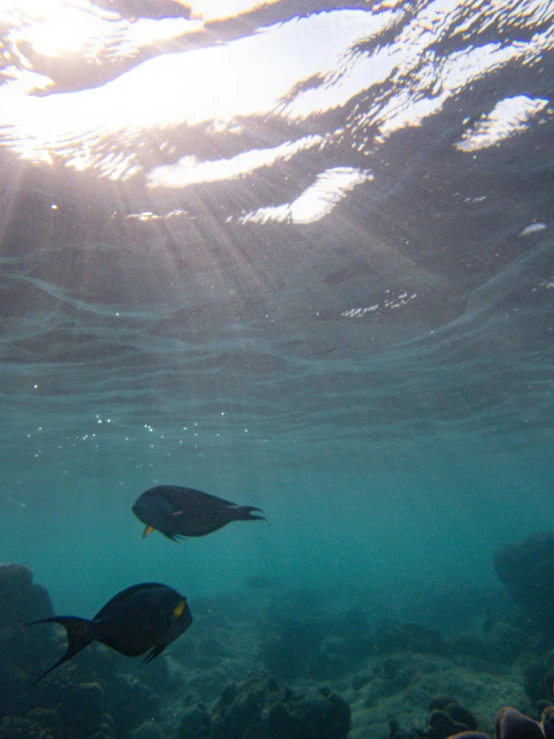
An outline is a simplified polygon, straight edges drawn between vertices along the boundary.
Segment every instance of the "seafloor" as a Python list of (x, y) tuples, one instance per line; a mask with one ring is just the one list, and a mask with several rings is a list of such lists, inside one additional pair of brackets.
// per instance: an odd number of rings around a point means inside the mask
[(64, 652), (64, 630), (52, 625), (28, 626), (30, 622), (54, 613), (46, 588), (32, 582), (32, 572), (16, 564), (0, 566), (0, 677), (1, 739), (328, 739), (381, 737), (442, 739), (466, 728), (493, 733), (493, 716), (506, 703), (535, 718), (551, 700), (554, 675), (554, 613), (545, 594), (553, 591), (554, 534), (542, 534), (500, 550), (494, 562), (501, 584), (495, 592), (471, 586), (437, 587), (392, 601), (382, 592), (335, 593), (284, 589), (278, 582), (250, 577), (240, 593), (191, 602), (194, 625), (156, 660), (146, 666), (95, 643), (30, 688), (30, 684)]

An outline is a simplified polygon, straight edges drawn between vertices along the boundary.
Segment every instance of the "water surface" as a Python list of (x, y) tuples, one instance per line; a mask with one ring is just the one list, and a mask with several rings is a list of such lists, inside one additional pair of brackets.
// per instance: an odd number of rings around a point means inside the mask
[[(135, 581), (159, 579), (196, 596), (233, 590), (254, 574), (323, 588), (411, 590), (451, 581), (498, 585), (490, 561), (501, 544), (553, 526), (551, 479), (554, 259), (552, 235), (553, 3), (390, 2), (193, 4), (25, 2), (5, 6), (0, 101), (0, 231), (2, 522), (0, 560), (27, 563), (52, 594), (57, 610), (92, 613), (115, 592)], [(129, 507), (141, 492), (155, 483), (184, 484), (263, 508), (272, 526), (236, 525), (204, 539), (171, 546), (158, 535), (143, 541)]]

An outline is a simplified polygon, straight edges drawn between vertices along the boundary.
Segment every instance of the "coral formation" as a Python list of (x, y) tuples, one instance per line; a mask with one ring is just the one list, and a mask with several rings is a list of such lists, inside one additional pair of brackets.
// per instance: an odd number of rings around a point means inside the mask
[(486, 622), (483, 626), (484, 639), (486, 640), (486, 656), (493, 661), (501, 663), (510, 663), (517, 658), (530, 643), (529, 636), (523, 631), (510, 624), (505, 621), (498, 619)]
[[(549, 706), (543, 711), (540, 723), (535, 721), (511, 706), (504, 706), (497, 713), (495, 717), (495, 739), (551, 739), (554, 734), (553, 718), (554, 714), (554, 706)], [(457, 739), (489, 739), (487, 735), (473, 731), (457, 734)]]
[(518, 606), (537, 620), (541, 626), (550, 630), (554, 629), (554, 533), (544, 532), (532, 536), (520, 542), (508, 544), (498, 551), (494, 558), (494, 567), (499, 578)]
[[(53, 611), (45, 589), (33, 585), (30, 571), (14, 566), (0, 568), (0, 591), (7, 606), (0, 614), (0, 653), (14, 669), (0, 672), (0, 703), (4, 700), (5, 735), (47, 739), (258, 739), (360, 739), (388, 734), (396, 739), (442, 739), (462, 731), (476, 739), (477, 721), (490, 734), (490, 707), (509, 702), (521, 708), (527, 704), (519, 672), (509, 668), (514, 660), (539, 648), (535, 636), (502, 617), (477, 618), (471, 631), (449, 633), (445, 639), (437, 629), (419, 623), (385, 620), (377, 630), (369, 621), (362, 601), (350, 609), (344, 607), (344, 598), (328, 603), (303, 592), (281, 593), (277, 600), (271, 593), (260, 602), (261, 616), (232, 595), (206, 599), (194, 605), (199, 614), (190, 640), (177, 645), (145, 671), (106, 647), (94, 644), (28, 691), (28, 684), (63, 650), (65, 635), (54, 625), (39, 632), (24, 625)], [(548, 655), (528, 664), (525, 670), (525, 692), (538, 713), (550, 701), (554, 672), (554, 656)], [(471, 707), (472, 714), (450, 697), (436, 696), (443, 691)], [(252, 676), (252, 670), (269, 670)]]
[(524, 683), (525, 691), (529, 699), (530, 704), (539, 712), (550, 703), (552, 696), (552, 690), (554, 682), (554, 651), (544, 657), (536, 659), (529, 663), (524, 670)]
[(212, 719), (210, 714), (205, 705), (201, 703), (187, 710), (184, 714), (181, 721), (179, 732), (180, 739), (210, 739), (212, 728)]
[(26, 624), (38, 618), (47, 617), (52, 614), (52, 607), (47, 591), (42, 587), (33, 583), (33, 577), (30, 569), (14, 564), (0, 566), (0, 602), (3, 606), (0, 610), (0, 665), (10, 665), (10, 669), (0, 671), (0, 715), (24, 715), (32, 706), (28, 693), (29, 669), (40, 669), (42, 665), (47, 666), (56, 651), (56, 645), (54, 641), (27, 628)]
[(158, 725), (152, 721), (146, 721), (138, 727), (130, 732), (129, 739), (164, 739), (164, 734)]
[(458, 704), (456, 700), (449, 696), (436, 696), (429, 704), (428, 709), (430, 715), (425, 729), (417, 727), (410, 730), (402, 730), (396, 720), (391, 720), (389, 724), (389, 739), (445, 739), (461, 733), (476, 732), (477, 728), (477, 722), (471, 712)]
[(407, 596), (396, 614), (398, 620), (422, 624), (440, 630), (445, 636), (473, 630), (477, 623), (488, 617), (503, 617), (505, 605), (502, 601), (503, 589), (499, 586), (495, 589), (468, 583), (455, 583), (451, 582), (439, 583), (434, 582), (426, 587), (418, 588), (411, 597)]
[(26, 718), (14, 717), (4, 717), (0, 726), (0, 739), (53, 739), (52, 735), (49, 730), (42, 728), (40, 724)]
[(303, 678), (325, 681), (340, 676), (373, 653), (375, 644), (372, 630), (363, 609), (356, 607), (330, 614), (319, 609), (317, 599), (313, 600), (312, 607), (301, 603), (296, 607), (296, 593), (290, 596), (290, 609), (275, 609), (272, 603), (266, 616), (259, 621), (258, 628), (262, 639), (258, 655), (265, 669), (280, 680), (287, 681)]
[(51, 674), (30, 693), (37, 708), (48, 709), (51, 713), (42, 714), (41, 724), (46, 717), (50, 717), (49, 727), (57, 724), (63, 727), (63, 731), (71, 736), (88, 738), (101, 730), (104, 720), (104, 701), (105, 691), (100, 682), (81, 682), (79, 666), (75, 664), (65, 664), (56, 672)]
[[(47, 592), (43, 587), (33, 584), (32, 573), (27, 568), (11, 564), (0, 566), (0, 663), (11, 667), (0, 671), (0, 713), (5, 717), (0, 736), (53, 739), (109, 739), (115, 736), (125, 736), (144, 722), (159, 715), (159, 699), (150, 687), (133, 677), (118, 673), (121, 666), (117, 654), (102, 646), (94, 645), (70, 664), (66, 663), (33, 688), (28, 688), (33, 679), (59, 655), (61, 630), (53, 625), (41, 631), (28, 627), (29, 623), (52, 615), (53, 609)], [(169, 676), (165, 658), (154, 668), (153, 673), (162, 688), (174, 687), (177, 683)]]
[(327, 688), (322, 688), (299, 692), (282, 686), (273, 678), (255, 675), (239, 684), (231, 683), (223, 691), (211, 713), (202, 705), (189, 709), (182, 718), (179, 735), (180, 739), (345, 739), (350, 729), (350, 707), (342, 697)]
[(429, 706), (429, 710), (430, 714), (427, 727), (427, 733), (428, 739), (445, 739), (450, 736), (462, 732), (477, 729), (477, 723), (471, 712), (461, 706), (452, 698), (448, 696), (439, 696), (432, 700)]
[(446, 649), (440, 633), (437, 629), (413, 623), (400, 623), (390, 620), (384, 620), (377, 634), (377, 647), (380, 652), (388, 653), (398, 651), (442, 653)]
[[(504, 706), (496, 714), (494, 724), (495, 739), (551, 739), (554, 735), (554, 706), (549, 706), (543, 710), (540, 722), (535, 721), (511, 706)], [(488, 735), (477, 730), (477, 727), (471, 714), (458, 706), (456, 702), (454, 712), (470, 721), (473, 725), (462, 731), (444, 736), (452, 739), (489, 739)], [(390, 726), (389, 739), (430, 739), (434, 735), (429, 731), (424, 733), (420, 730), (402, 731), (396, 722), (392, 721)], [(436, 704), (440, 707), (431, 709), (431, 715), (437, 711), (442, 712), (444, 708), (450, 708), (450, 705), (445, 705), (446, 701), (451, 699), (440, 698)], [(443, 730), (447, 731), (447, 725), (444, 723)], [(459, 708), (462, 713), (457, 713)]]
[(318, 618), (284, 618), (273, 624), (273, 636), (269, 635), (261, 644), (260, 657), (265, 668), (280, 680), (293, 680), (301, 676), (306, 676), (310, 673), (312, 662), (328, 632), (325, 622)]
[(117, 735), (138, 727), (146, 720), (159, 717), (160, 699), (151, 688), (132, 675), (126, 674), (115, 674), (107, 683), (105, 710), (113, 716)]

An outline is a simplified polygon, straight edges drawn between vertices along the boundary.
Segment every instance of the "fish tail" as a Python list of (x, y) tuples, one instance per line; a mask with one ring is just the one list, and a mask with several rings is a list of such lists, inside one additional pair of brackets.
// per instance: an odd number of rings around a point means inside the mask
[(256, 515), (255, 511), (262, 514), (262, 510), (256, 507), (250, 506), (237, 506), (237, 507), (229, 509), (230, 516), (230, 520), (239, 520), (243, 521), (252, 520), (262, 520), (268, 523), (266, 518), (262, 515)]
[(66, 628), (68, 644), (66, 652), (60, 659), (31, 684), (32, 687), (42, 680), (46, 675), (69, 659), (74, 656), (97, 638), (101, 634), (102, 625), (100, 622), (96, 622), (76, 617), (67, 616), (55, 616), (32, 622), (30, 625), (46, 623), (57, 623)]

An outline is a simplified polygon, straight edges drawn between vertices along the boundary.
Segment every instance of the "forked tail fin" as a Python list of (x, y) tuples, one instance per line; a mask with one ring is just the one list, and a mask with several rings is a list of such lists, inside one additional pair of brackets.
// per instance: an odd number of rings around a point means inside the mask
[(100, 622), (96, 622), (76, 617), (66, 616), (56, 616), (47, 618), (32, 623), (28, 625), (47, 623), (58, 623), (66, 629), (68, 642), (66, 653), (53, 665), (34, 681), (30, 687), (35, 685), (53, 670), (75, 655), (96, 639), (101, 633), (102, 625)]
[(262, 515), (257, 515), (253, 512), (264, 513), (261, 509), (251, 506), (238, 506), (227, 510), (229, 510), (230, 520), (239, 520), (243, 521), (254, 520), (262, 520), (269, 524), (266, 518)]

